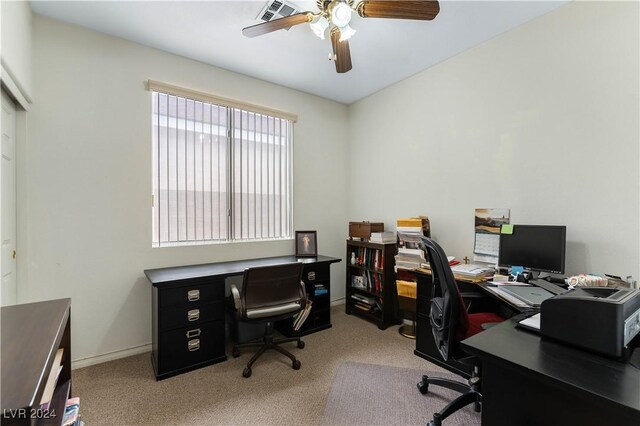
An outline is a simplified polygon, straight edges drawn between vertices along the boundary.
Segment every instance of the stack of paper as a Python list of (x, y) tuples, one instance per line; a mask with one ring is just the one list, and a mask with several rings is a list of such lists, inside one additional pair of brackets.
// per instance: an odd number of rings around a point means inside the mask
[(420, 268), (426, 261), (423, 250), (419, 249), (415, 249), (399, 247), (398, 253), (395, 257), (395, 264), (398, 269), (404, 269), (411, 270)]
[(372, 232), (370, 237), (369, 242), (383, 244), (397, 243), (395, 232), (386, 231), (384, 232)]
[(475, 278), (488, 277), (493, 276), (495, 272), (493, 268), (475, 264), (459, 264), (451, 267), (453, 273), (464, 277)]

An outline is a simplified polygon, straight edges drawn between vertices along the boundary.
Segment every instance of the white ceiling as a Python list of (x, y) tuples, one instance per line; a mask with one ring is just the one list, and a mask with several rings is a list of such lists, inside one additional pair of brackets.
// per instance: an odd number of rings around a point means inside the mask
[[(331, 49), (330, 41), (317, 38), (306, 24), (254, 38), (246, 38), (241, 33), (241, 28), (258, 23), (256, 17), (267, 1), (237, 0), (233, 1), (150, 1), (132, 2), (110, 1), (31, 1), (32, 10), (36, 13), (85, 27), (233, 71), (348, 104), (358, 100), (475, 46), (497, 35), (559, 7), (568, 1), (440, 1), (440, 14), (432, 21), (363, 19), (355, 15), (351, 25), (357, 32), (350, 41), (353, 69), (345, 74), (336, 74), (334, 63), (327, 59)], [(316, 11), (315, 1), (292, 1), (303, 10)]]

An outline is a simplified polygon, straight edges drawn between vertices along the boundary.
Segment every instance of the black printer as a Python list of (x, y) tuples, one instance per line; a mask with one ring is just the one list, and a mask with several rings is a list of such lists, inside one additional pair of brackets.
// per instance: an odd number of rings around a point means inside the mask
[(625, 348), (634, 337), (640, 333), (640, 290), (621, 288), (597, 287), (579, 287), (541, 302), (541, 317), (540, 332), (544, 336), (610, 357), (621, 358), (625, 355)]

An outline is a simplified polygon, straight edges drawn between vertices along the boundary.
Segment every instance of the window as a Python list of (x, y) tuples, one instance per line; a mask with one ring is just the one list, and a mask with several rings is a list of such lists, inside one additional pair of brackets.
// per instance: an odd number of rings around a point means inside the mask
[(294, 120), (239, 107), (233, 102), (211, 102), (201, 96), (186, 96), (175, 91), (155, 90), (149, 82), (153, 105), (153, 247), (200, 244), (235, 241), (249, 241), (292, 238), (292, 130)]

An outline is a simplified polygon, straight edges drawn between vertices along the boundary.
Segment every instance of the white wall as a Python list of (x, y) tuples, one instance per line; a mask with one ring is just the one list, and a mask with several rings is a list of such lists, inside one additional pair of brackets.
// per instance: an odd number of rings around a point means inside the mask
[(573, 2), (354, 104), (349, 107), (350, 161), (349, 220), (383, 220), (389, 229), (395, 229), (395, 218), (421, 214), (430, 216), (433, 235), (450, 255), (472, 257), (474, 209), (482, 207), (510, 207), (512, 223), (567, 225), (567, 273), (610, 273), (639, 276), (639, 72), (638, 2)]
[[(0, 31), (1, 45), (0, 52), (2, 67), (11, 75), (2, 78), (10, 77), (20, 93), (27, 101), (31, 101), (32, 91), (32, 41), (31, 37), (32, 23), (32, 14), (28, 1), (1, 1), (0, 6)], [(16, 93), (11, 93), (18, 98)]]
[[(432, 220), (433, 234), (452, 255), (471, 257), (473, 244), (473, 209), (477, 207), (510, 207), (513, 223), (567, 224), (568, 228), (568, 272), (618, 273), (638, 277), (639, 212), (638, 3), (572, 3), (348, 107), (159, 51), (41, 17), (34, 17), (34, 102), (29, 118), (29, 136), (24, 165), (17, 176), (22, 186), (19, 202), (28, 208), (19, 215), (19, 244), (28, 255), (18, 275), (28, 279), (22, 302), (72, 296), (73, 360), (134, 348), (149, 343), (151, 336), (150, 287), (141, 271), (148, 268), (293, 253), (292, 242), (272, 242), (163, 249), (150, 249), (151, 223), (149, 200), (151, 191), (150, 98), (142, 83), (150, 78), (297, 113), (300, 118), (295, 128), (295, 228), (319, 230), (319, 252), (342, 258), (348, 220), (383, 220), (391, 229), (397, 217), (427, 213)], [(332, 266), (333, 299), (344, 295), (344, 265)]]
[[(30, 117), (27, 169), (18, 176), (27, 182), (26, 195), (29, 209), (20, 219), (27, 224), (28, 232), (21, 236), (28, 247), (28, 301), (72, 297), (73, 360), (102, 355), (151, 343), (151, 288), (143, 274), (143, 269), (247, 258), (294, 254), (294, 241), (252, 243), (157, 249), (151, 249), (151, 96), (143, 87), (148, 78), (299, 114), (294, 130), (294, 225), (296, 229), (317, 229), (319, 253), (343, 258), (346, 231), (347, 131), (347, 109), (344, 105), (115, 38), (34, 15), (34, 85), (37, 96)], [(332, 266), (333, 299), (343, 296), (344, 263)]]

